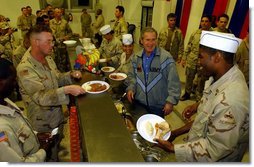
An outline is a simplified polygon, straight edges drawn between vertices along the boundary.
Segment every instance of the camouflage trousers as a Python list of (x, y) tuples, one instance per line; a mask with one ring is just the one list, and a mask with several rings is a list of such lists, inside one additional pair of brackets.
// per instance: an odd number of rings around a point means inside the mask
[[(205, 82), (208, 78), (202, 74), (202, 71), (198, 67), (195, 69), (190, 68), (186, 67), (186, 75), (185, 92), (189, 94), (190, 94), (194, 91), (194, 92), (196, 96), (196, 101), (199, 101), (201, 98), (202, 97), (204, 88)], [(194, 81), (196, 74), (197, 76), (197, 84), (195, 89), (193, 90), (194, 86)]]
[(91, 27), (90, 26), (88, 27), (82, 27), (82, 36), (86, 38), (92, 38), (93, 34)]
[(68, 54), (67, 49), (65, 45), (66, 44), (61, 43), (63, 44), (58, 44), (56, 48), (55, 46), (55, 55), (54, 60), (56, 64), (59, 71), (62, 72), (66, 72), (70, 71), (70, 67)]

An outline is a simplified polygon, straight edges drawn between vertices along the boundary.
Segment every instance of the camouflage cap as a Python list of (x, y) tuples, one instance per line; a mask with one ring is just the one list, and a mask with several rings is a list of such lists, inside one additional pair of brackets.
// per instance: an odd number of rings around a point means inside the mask
[(2, 29), (6, 29), (10, 27), (8, 23), (6, 22), (0, 22), (0, 28)]

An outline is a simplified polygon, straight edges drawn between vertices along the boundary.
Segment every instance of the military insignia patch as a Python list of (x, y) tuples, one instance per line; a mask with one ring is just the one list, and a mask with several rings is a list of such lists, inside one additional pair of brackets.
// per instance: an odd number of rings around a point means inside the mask
[(6, 132), (0, 132), (0, 142), (4, 141), (8, 141), (8, 138), (6, 134), (4, 133)]
[(24, 71), (20, 71), (20, 76), (24, 76), (29, 75), (29, 74), (28, 70), (22, 70)]

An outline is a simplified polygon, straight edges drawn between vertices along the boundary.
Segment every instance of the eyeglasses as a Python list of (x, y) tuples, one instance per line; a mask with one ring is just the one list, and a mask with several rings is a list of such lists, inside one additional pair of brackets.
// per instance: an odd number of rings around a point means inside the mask
[(42, 41), (50, 45), (55, 45), (55, 41), (51, 40), (47, 40), (35, 39), (41, 41)]

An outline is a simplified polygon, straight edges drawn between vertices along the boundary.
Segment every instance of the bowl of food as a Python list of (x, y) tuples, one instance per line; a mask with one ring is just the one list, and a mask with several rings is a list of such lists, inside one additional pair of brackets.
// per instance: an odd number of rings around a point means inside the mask
[(116, 81), (122, 81), (126, 79), (127, 77), (128, 76), (124, 73), (111, 73), (109, 76), (110, 79)]
[(115, 68), (114, 67), (106, 66), (104, 67), (102, 67), (101, 70), (102, 71), (105, 73), (111, 73), (115, 71)]
[(76, 45), (77, 41), (73, 40), (67, 40), (63, 42), (67, 47), (72, 47)]

